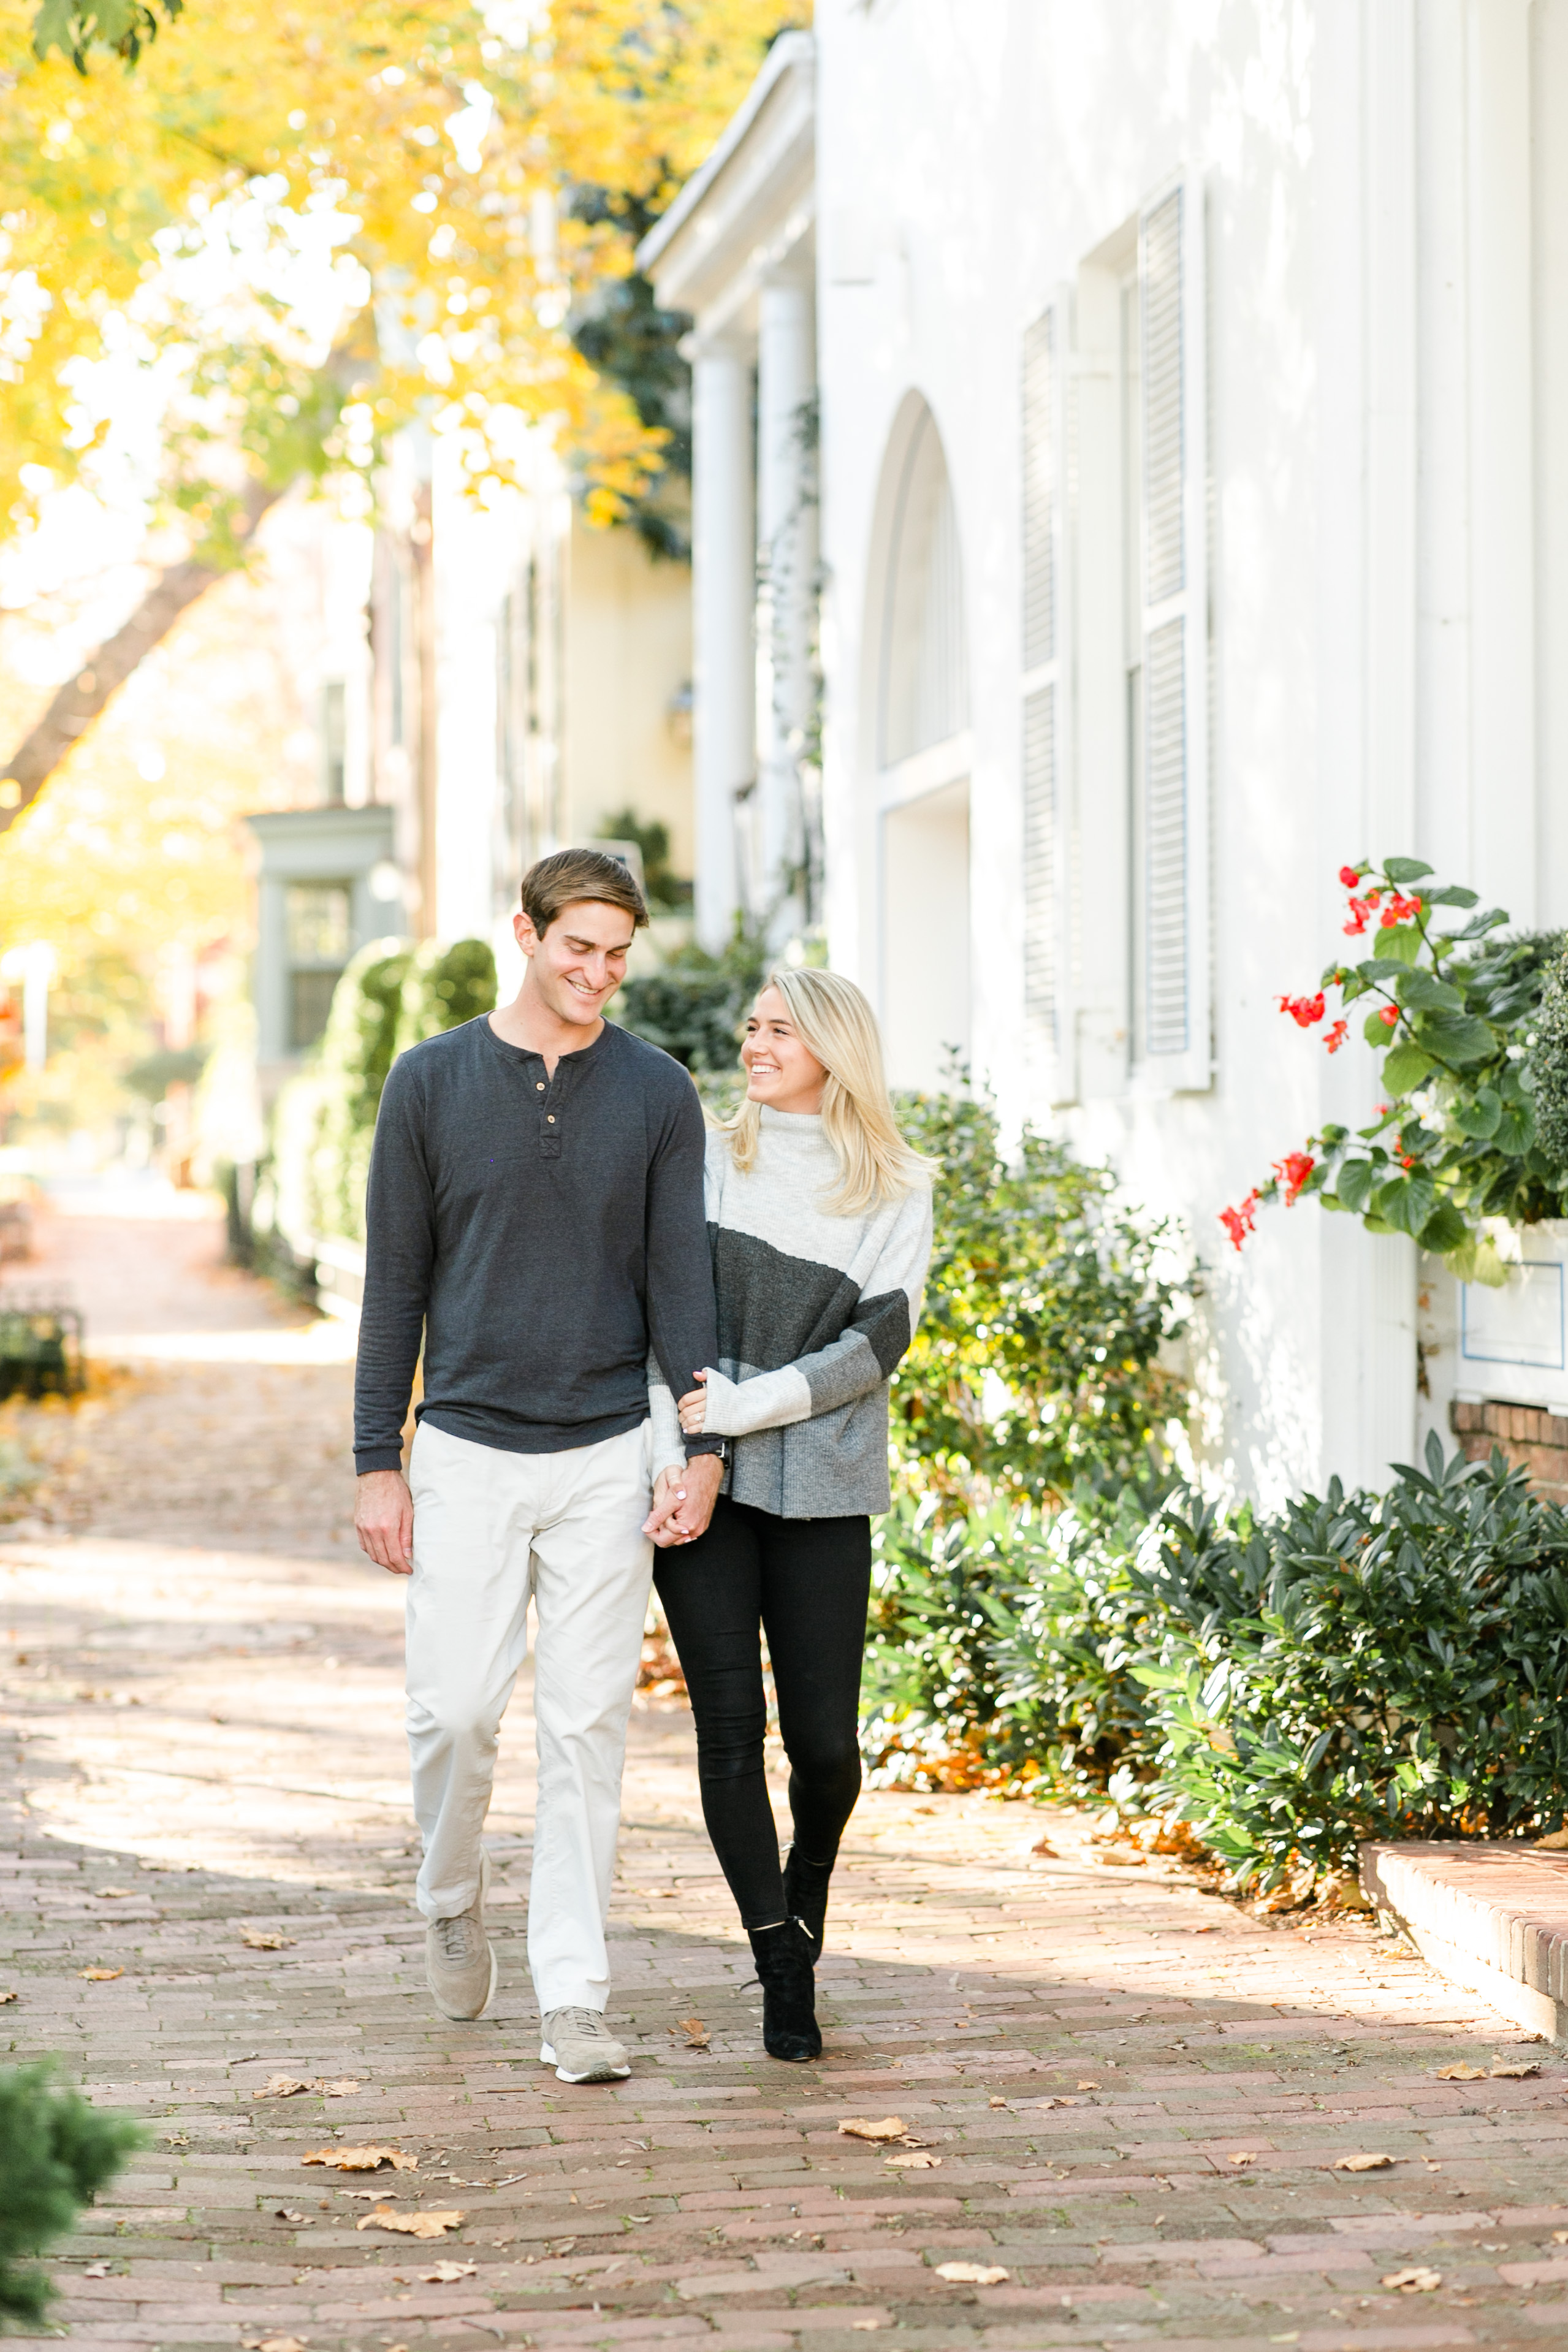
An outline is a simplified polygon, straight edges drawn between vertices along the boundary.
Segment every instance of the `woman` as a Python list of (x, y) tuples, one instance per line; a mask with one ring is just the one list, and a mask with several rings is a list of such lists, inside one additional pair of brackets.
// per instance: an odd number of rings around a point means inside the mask
[[(858, 988), (826, 971), (775, 971), (756, 1000), (741, 1053), (748, 1090), (737, 1117), (708, 1138), (705, 1191), (718, 1298), (720, 1360), (678, 1404), (681, 1428), (730, 1439), (724, 1485), (705, 1534), (658, 1550), (655, 1579), (694, 1706), (704, 1819), (751, 1941), (763, 1996), (763, 2045), (773, 2057), (801, 2062), (820, 2054), (813, 1987), (838, 1841), (860, 1791), (858, 1705), (870, 1572), (869, 1514), (888, 1508), (888, 1381), (913, 1335), (931, 1242), (928, 1164), (901, 1140), (888, 1091), (876, 1019)], [(783, 1871), (763, 1762), (766, 1712), (760, 1651), (765, 1631), (790, 1780), (794, 1843)], [(674, 1437), (672, 1401), (654, 1385), (655, 1424)]]

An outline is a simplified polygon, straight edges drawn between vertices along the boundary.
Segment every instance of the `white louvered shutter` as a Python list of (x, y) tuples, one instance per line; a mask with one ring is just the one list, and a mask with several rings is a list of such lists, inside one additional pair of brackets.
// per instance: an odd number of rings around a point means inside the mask
[(1024, 872), (1024, 1010), (1031, 1087), (1049, 1100), (1064, 1100), (1069, 1091), (1065, 907), (1064, 743), (1067, 714), (1064, 575), (1068, 306), (1061, 296), (1027, 330), (1024, 338), (1022, 395), (1022, 670), (1021, 757)]
[(1142, 823), (1138, 828), (1142, 869), (1136, 879), (1142, 1003), (1137, 1009), (1141, 1059), (1152, 1076), (1185, 1088), (1210, 1083), (1207, 849), (1207, 710), (1206, 474), (1203, 205), (1201, 188), (1189, 180), (1163, 195), (1141, 216), (1139, 245), (1142, 484)]

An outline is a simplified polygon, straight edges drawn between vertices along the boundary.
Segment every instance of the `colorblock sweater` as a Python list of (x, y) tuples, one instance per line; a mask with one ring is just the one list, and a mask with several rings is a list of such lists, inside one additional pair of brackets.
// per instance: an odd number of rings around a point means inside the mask
[[(719, 1318), (719, 1360), (708, 1369), (706, 1434), (731, 1439), (723, 1488), (735, 1499), (789, 1519), (880, 1512), (889, 1507), (888, 1433), (889, 1378), (908, 1348), (917, 1323), (931, 1244), (931, 1199), (924, 1181), (897, 1201), (849, 1217), (830, 1213), (822, 1203), (839, 1184), (838, 1162), (818, 1117), (780, 1113), (763, 1106), (756, 1160), (749, 1175), (734, 1169), (727, 1133), (710, 1132), (705, 1154), (705, 1192)], [(657, 1460), (678, 1459), (676, 1401), (649, 1367)]]

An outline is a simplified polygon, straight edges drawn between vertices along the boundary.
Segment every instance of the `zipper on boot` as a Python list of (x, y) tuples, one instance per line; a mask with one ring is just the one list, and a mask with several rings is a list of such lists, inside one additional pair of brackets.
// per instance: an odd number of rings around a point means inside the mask
[(748, 1932), (758, 1978), (763, 1992), (763, 2043), (768, 2055), (786, 2063), (802, 2063), (818, 2058), (823, 2044), (815, 2014), (815, 1989), (811, 1939), (799, 1919), (789, 1918), (778, 1926)]
[(833, 1864), (821, 1864), (809, 1862), (792, 1845), (783, 1872), (785, 1910), (802, 1925), (809, 1937), (814, 1963), (820, 1959), (824, 1945), (826, 1916)]

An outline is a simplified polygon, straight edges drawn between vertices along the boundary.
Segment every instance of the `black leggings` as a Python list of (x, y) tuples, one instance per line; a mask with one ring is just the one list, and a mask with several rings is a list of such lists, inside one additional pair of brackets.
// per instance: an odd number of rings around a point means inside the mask
[(792, 1521), (721, 1496), (708, 1530), (693, 1543), (656, 1553), (655, 1580), (682, 1667), (694, 1711), (702, 1806), (710, 1836), (747, 1929), (773, 1924), (785, 1916), (778, 1842), (763, 1771), (766, 1712), (761, 1659), (761, 1633), (766, 1633), (783, 1740), (791, 1766), (788, 1794), (796, 1846), (804, 1861), (830, 1867), (859, 1792), (858, 1697), (870, 1577), (869, 1520), (865, 1515)]

